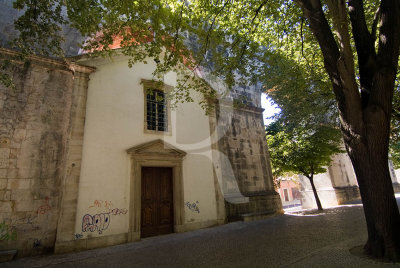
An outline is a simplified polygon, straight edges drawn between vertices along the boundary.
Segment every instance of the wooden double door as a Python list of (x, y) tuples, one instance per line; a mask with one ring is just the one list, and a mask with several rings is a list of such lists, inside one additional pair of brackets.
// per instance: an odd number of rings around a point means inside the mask
[(172, 168), (158, 167), (142, 167), (141, 196), (141, 238), (171, 233), (173, 232), (174, 221), (173, 212), (173, 185)]

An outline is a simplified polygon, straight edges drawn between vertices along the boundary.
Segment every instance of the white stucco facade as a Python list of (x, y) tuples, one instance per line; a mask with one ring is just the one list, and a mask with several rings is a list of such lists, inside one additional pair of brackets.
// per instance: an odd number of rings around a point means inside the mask
[[(95, 67), (96, 71), (90, 76), (87, 99), (81, 172), (75, 230), (79, 237), (83, 238), (128, 233), (130, 218), (134, 216), (131, 212), (133, 204), (131, 202), (131, 170), (130, 159), (127, 150), (138, 145), (160, 139), (187, 153), (182, 162), (183, 184), (183, 199), (185, 208), (184, 212), (184, 224), (203, 226), (215, 224), (217, 217), (215, 192), (210, 135), (209, 118), (197, 103), (199, 96), (193, 93), (194, 103), (185, 103), (168, 111), (171, 121), (171, 133), (145, 133), (145, 95), (142, 80), (153, 80), (152, 73), (155, 68), (154, 64), (137, 64), (128, 69), (128, 60), (123, 57), (117, 57), (112, 61), (107, 59), (85, 60), (80, 63)], [(89, 232), (82, 229), (82, 222), (85, 215), (98, 215), (108, 213), (114, 209), (119, 209), (115, 216), (112, 212), (102, 231)], [(163, 83), (173, 87), (176, 83), (176, 76), (173, 72), (164, 77)], [(192, 208), (197, 206), (198, 210)]]

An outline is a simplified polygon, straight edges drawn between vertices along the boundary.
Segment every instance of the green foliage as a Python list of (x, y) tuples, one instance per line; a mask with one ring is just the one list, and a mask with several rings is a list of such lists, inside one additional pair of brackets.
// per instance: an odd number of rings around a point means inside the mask
[[(109, 47), (116, 35), (122, 36), (123, 53), (131, 57), (131, 63), (143, 61), (149, 56), (159, 63), (155, 75), (162, 75), (181, 64), (185, 64), (194, 70), (199, 66), (211, 71), (226, 82), (230, 87), (236, 83), (251, 84), (256, 81), (269, 82), (269, 69), (276, 64), (275, 54), (281, 55), (300, 66), (304, 76), (312, 76), (324, 83), (328, 81), (319, 47), (310, 30), (299, 6), (293, 0), (259, 1), (211, 1), (199, 0), (190, 2), (171, 0), (134, 1), (116, 0), (83, 1), (79, 0), (55, 0), (49, 1), (37, 0), (33, 1), (16, 0), (14, 7), (25, 11), (15, 24), (21, 35), (13, 42), (15, 47), (30, 54), (34, 53), (44, 55), (62, 55), (60, 29), (60, 24), (69, 24), (77, 29), (85, 36), (92, 38), (83, 45), (87, 51), (97, 52), (93, 54), (111, 55), (113, 52)], [(372, 1), (365, 6), (367, 18), (372, 21), (378, 1)]]
[(61, 25), (68, 23), (62, 12), (62, 8), (64, 4), (64, 0), (17, 0), (13, 2), (14, 8), (24, 11), (23, 15), (16, 19), (14, 23), (15, 28), (19, 31), (19, 35), (16, 39), (12, 41), (11, 45), (25, 55), (31, 55), (31, 54), (63, 56), (61, 45), (64, 39), (61, 34)]
[[(239, 2), (227, 1), (197, 1), (185, 2), (173, 0), (161, 1), (157, 0), (149, 1), (102, 0), (96, 1), (58, 0), (46, 1), (38, 0), (32, 1), (18, 0), (13, 4), (17, 8), (25, 11), (15, 24), (21, 35), (11, 43), (14, 47), (26, 54), (54, 55), (59, 56), (63, 54), (61, 48), (62, 38), (60, 34), (60, 24), (69, 24), (90, 38), (83, 44), (84, 50), (92, 52), (93, 56), (111, 56), (116, 52), (109, 47), (117, 35), (122, 38), (122, 47), (118, 52), (130, 57), (130, 66), (137, 62), (145, 62), (149, 58), (158, 63), (154, 75), (155, 79), (161, 79), (168, 71), (176, 71), (181, 75), (174, 93), (177, 102), (192, 101), (187, 88), (193, 88), (208, 97), (215, 97), (215, 94), (203, 79), (197, 79), (200, 71), (207, 82), (213, 79), (206, 74), (211, 73), (224, 81), (228, 88), (238, 85), (251, 85), (257, 82), (265, 83), (270, 79), (269, 70), (275, 63), (274, 53), (280, 53), (285, 57), (289, 56), (310, 73), (318, 73), (327, 82), (318, 47), (307, 28), (300, 9), (291, 1), (265, 1), (261, 3), (255, 0)], [(183, 64), (190, 68), (182, 68)]]
[(0, 221), (0, 241), (15, 241), (17, 238), (17, 233), (15, 229), (16, 228), (11, 227), (8, 225), (3, 221), (2, 224)]
[(341, 134), (339, 130), (333, 127), (325, 125), (316, 125), (312, 128), (304, 128), (300, 126), (287, 125), (278, 120), (268, 125), (266, 129), (267, 139), (269, 148), (274, 176), (280, 176), (288, 172), (300, 173), (305, 176), (310, 178), (315, 174), (326, 172), (326, 167), (330, 165), (332, 155), (342, 152), (340, 140)]
[[(223, 78), (229, 87), (239, 81), (243, 84), (250, 84), (256, 81), (268, 82), (268, 69), (274, 65), (276, 59), (270, 57), (279, 54), (300, 66), (304, 76), (317, 77), (323, 83), (328, 81), (319, 47), (305, 20), (302, 11), (296, 1), (288, 0), (262, 1), (251, 0), (247, 1), (213, 1), (199, 0), (195, 1), (157, 0), (148, 1), (142, 0), (129, 1), (121, 0), (54, 0), (50, 1), (38, 0), (16, 0), (13, 7), (26, 11), (16, 22), (16, 29), (20, 31), (20, 35), (13, 43), (15, 47), (30, 54), (34, 53), (44, 55), (62, 55), (61, 45), (60, 25), (69, 24), (77, 29), (85, 36), (92, 37), (83, 47), (95, 54), (109, 55), (113, 53), (109, 46), (117, 34), (122, 37), (123, 53), (131, 57), (131, 62), (144, 61), (147, 57), (154, 58), (158, 63), (156, 74), (161, 75), (183, 63), (194, 70), (201, 66)], [(380, 1), (375, 0), (367, 2), (364, 7), (369, 28)], [(331, 14), (329, 9), (325, 7), (329, 18)]]
[(11, 64), (9, 60), (3, 60), (0, 64), (0, 84), (1, 84), (9, 88), (15, 89), (15, 86), (12, 79), (11, 74), (10, 76), (9, 71), (11, 68)]
[(307, 72), (304, 66), (296, 61), (290, 60), (279, 54), (269, 56), (273, 63), (267, 72), (269, 79), (265, 86), (269, 98), (280, 108), (281, 112), (273, 117), (276, 121), (267, 126), (266, 130), (274, 177), (282, 176), (288, 172), (300, 173), (308, 177), (324, 172), (326, 167), (330, 165), (332, 155), (342, 151), (340, 147), (341, 135), (339, 128), (337, 108), (331, 88), (330, 82), (324, 78), (324, 75), (318, 72)]
[(333, 126), (339, 126), (337, 106), (332, 92), (330, 83), (318, 74), (308, 74), (301, 65), (296, 62), (291, 61), (280, 55), (274, 55), (274, 62), (266, 73), (269, 78), (265, 85), (265, 89), (268, 96), (281, 110), (276, 118), (288, 124), (298, 124), (304, 128), (308, 126), (312, 129), (315, 124), (325, 124)]
[[(62, 40), (60, 25), (67, 24), (79, 30), (81, 34), (90, 38), (81, 46), (93, 56), (111, 56), (117, 52), (129, 56), (129, 67), (138, 62), (147, 62), (149, 58), (158, 64), (153, 77), (160, 81), (168, 71), (174, 71), (181, 75), (172, 95), (175, 103), (193, 101), (188, 89), (193, 89), (206, 96), (201, 104), (204, 108), (208, 108), (208, 100), (215, 97), (216, 93), (209, 85), (216, 76), (230, 88), (237, 85), (245, 86), (262, 83), (272, 99), (283, 109), (283, 114), (291, 116), (283, 119), (287, 122), (298, 121), (302, 118), (313, 121), (324, 121), (330, 124), (337, 124), (337, 110), (329, 78), (325, 70), (321, 50), (297, 1), (289, 0), (262, 1), (256, 0), (241, 1), (201, 0), (192, 1), (160, 0), (147, 1), (143, 0), (128, 1), (121, 0), (34, 0), (15, 0), (14, 7), (24, 11), (23, 15), (16, 20), (15, 27), (20, 33), (19, 37), (12, 42), (12, 46), (26, 54), (35, 54), (63, 56), (61, 46)], [(380, 1), (374, 0), (364, 3), (365, 23), (372, 32)], [(328, 5), (331, 1), (323, 1), (323, 9), (332, 29), (337, 31), (338, 25), (334, 24), (335, 11)], [(399, 118), (393, 115), (392, 156), (396, 147), (396, 134)], [(120, 36), (122, 48), (117, 51), (110, 48), (116, 36)], [(349, 39), (356, 68), (358, 64), (353, 38)], [(0, 79), (3, 84), (10, 85), (10, 77), (0, 74)], [(400, 96), (395, 94), (394, 101), (395, 107), (399, 107)], [(334, 36), (338, 44), (340, 33)], [(359, 77), (358, 68), (355, 69), (355, 77)], [(312, 117), (324, 115), (326, 119)], [(303, 106), (299, 110), (299, 102)]]
[(392, 141), (390, 145), (390, 149), (391, 159), (393, 163), (395, 169), (396, 169), (400, 168), (400, 143), (399, 141), (395, 142)]

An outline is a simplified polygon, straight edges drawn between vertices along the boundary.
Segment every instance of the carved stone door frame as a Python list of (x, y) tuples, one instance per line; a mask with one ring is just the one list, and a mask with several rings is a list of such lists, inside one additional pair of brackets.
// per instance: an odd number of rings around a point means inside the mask
[(140, 240), (141, 212), (141, 189), (142, 167), (172, 167), (173, 179), (174, 227), (174, 232), (180, 232), (183, 230), (184, 216), (184, 204), (183, 181), (183, 174), (182, 163), (186, 153), (158, 138), (157, 140), (138, 145), (127, 150), (127, 153), (131, 156), (130, 193), (130, 217), (128, 239), (130, 241), (135, 241)]

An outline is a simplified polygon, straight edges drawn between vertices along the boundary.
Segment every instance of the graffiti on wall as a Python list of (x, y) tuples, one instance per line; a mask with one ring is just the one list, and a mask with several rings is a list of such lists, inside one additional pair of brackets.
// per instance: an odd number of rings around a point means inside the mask
[(75, 240), (79, 240), (79, 239), (83, 238), (83, 234), (79, 233), (76, 233), (75, 236)]
[(37, 211), (37, 214), (41, 214), (43, 215), (47, 213), (47, 212), (51, 210), (51, 206), (49, 204), (49, 199), (50, 199), (49, 197), (45, 197), (45, 204), (39, 207)]
[(8, 225), (3, 221), (2, 224), (0, 221), (0, 241), (11, 241), (9, 240), (15, 241), (17, 238), (17, 233), (15, 227)]
[(37, 210), (33, 216), (29, 214), (24, 217), (16, 218), (18, 217), (4, 218), (2, 222), (0, 222), (0, 241), (13, 241), (17, 240), (18, 233), (21, 232), (29, 232), (39, 230), (40, 228), (41, 227), (37, 226), (36, 219), (38, 218), (37, 214)]
[(92, 205), (89, 206), (89, 208), (95, 208), (93, 207), (102, 208), (111, 209), (113, 207), (113, 203), (110, 201), (104, 200), (106, 201), (102, 200), (95, 200)]
[(103, 230), (107, 229), (110, 223), (110, 213), (100, 213), (102, 214), (97, 214), (93, 215), (87, 214), (83, 216), (82, 223), (82, 232), (86, 232), (89, 231), (91, 232), (98, 231), (99, 234), (102, 234)]
[(33, 246), (33, 248), (37, 248), (41, 246), (41, 240), (39, 239), (34, 239)]
[[(110, 201), (99, 200), (95, 200), (92, 205), (89, 206), (89, 208), (101, 208), (106, 209), (106, 212), (94, 214), (84, 214), (82, 221), (82, 232), (93, 232), (97, 231), (100, 234), (109, 227), (110, 223), (111, 216), (124, 215), (128, 213), (128, 210), (123, 208), (114, 208), (112, 202)], [(79, 239), (83, 238), (83, 234), (75, 234), (75, 239)]]
[(191, 203), (187, 201), (185, 204), (189, 209), (190, 210), (194, 212), (200, 213), (199, 204), (199, 202), (198, 201)]
[(112, 209), (110, 213), (112, 214), (110, 215), (116, 215), (127, 214), (128, 210), (127, 209), (123, 209), (116, 208)]

